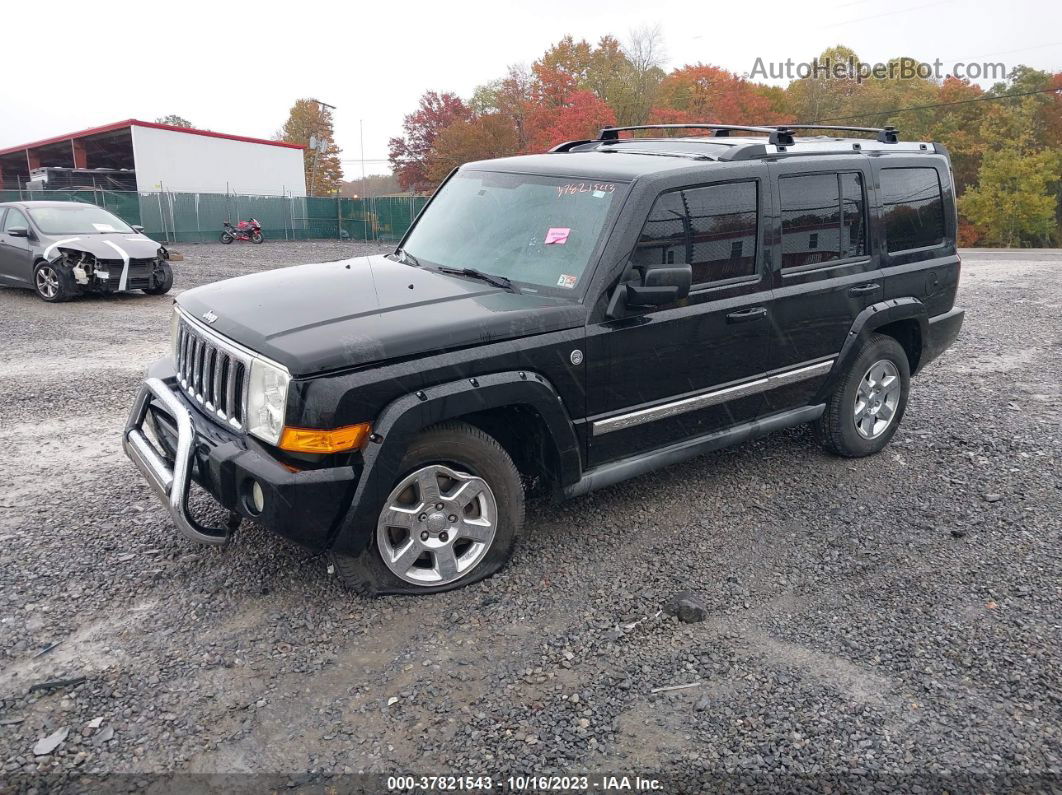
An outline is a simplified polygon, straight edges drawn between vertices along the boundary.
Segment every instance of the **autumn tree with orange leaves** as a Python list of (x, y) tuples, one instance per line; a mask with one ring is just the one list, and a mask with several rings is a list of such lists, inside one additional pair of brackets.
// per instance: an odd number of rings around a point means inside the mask
[[(603, 36), (594, 44), (565, 35), (528, 67), (511, 66), (504, 76), (478, 86), (467, 102), (451, 93), (425, 92), (416, 110), (405, 118), (402, 135), (390, 141), (390, 162), (404, 190), (429, 191), (463, 162), (547, 150), (562, 142), (594, 138), (602, 126), (675, 123), (723, 123), (753, 125), (810, 122), (876, 127), (893, 123), (903, 139), (942, 142), (949, 150), (959, 199), (961, 242), (968, 245), (1062, 245), (1062, 166), (1062, 87), (1062, 73), (1052, 74), (1020, 66), (988, 91), (966, 80), (919, 77), (872, 77), (862, 80), (814, 77), (793, 80), (785, 87), (762, 84), (707, 62), (687, 64), (665, 73), (662, 66), (666, 58), (659, 29), (641, 29), (622, 42), (614, 36)], [(859, 62), (857, 53), (839, 44), (818, 55), (819, 62)], [(996, 212), (996, 201), (1018, 209), (1009, 214)], [(889, 63), (898, 65), (915, 60), (902, 55)]]

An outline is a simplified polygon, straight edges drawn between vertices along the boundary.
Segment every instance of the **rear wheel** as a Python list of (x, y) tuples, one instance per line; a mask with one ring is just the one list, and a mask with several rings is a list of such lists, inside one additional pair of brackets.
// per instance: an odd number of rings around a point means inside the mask
[(227, 232), (223, 232), (220, 236), (220, 242), (224, 244), (231, 244), (234, 240), (234, 236)]
[(885, 447), (896, 432), (905, 411), (909, 393), (910, 379), (909, 363), (903, 347), (892, 337), (875, 334), (870, 337), (844, 378), (828, 401), (824, 412), (815, 427), (825, 448), (835, 454), (847, 457), (860, 457), (877, 453)]
[(162, 295), (167, 293), (172, 288), (173, 282), (173, 274), (172, 269), (168, 262), (162, 261), (156, 266), (154, 271), (155, 283), (153, 287), (144, 288), (143, 292), (150, 295)]
[(39, 262), (34, 269), (34, 286), (39, 297), (46, 302), (61, 302), (70, 300), (77, 292), (76, 287), (70, 274), (59, 267), (47, 262)]
[(448, 422), (425, 431), (410, 446), (402, 462), (400, 475), (380, 510), (374, 535), (367, 549), (358, 557), (333, 555), (334, 568), (345, 585), (365, 594), (425, 594), (450, 590), (486, 578), (500, 569), (508, 561), (524, 520), (524, 496), (519, 474), (507, 452), (490, 435), (464, 422)]

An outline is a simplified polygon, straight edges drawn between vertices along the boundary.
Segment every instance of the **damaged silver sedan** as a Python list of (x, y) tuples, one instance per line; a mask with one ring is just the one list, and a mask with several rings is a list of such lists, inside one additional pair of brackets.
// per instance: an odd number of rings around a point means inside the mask
[(141, 227), (130, 226), (110, 212), (91, 204), (55, 201), (0, 202), (0, 285), (33, 289), (46, 302), (66, 301), (82, 293), (108, 293), (140, 290), (151, 295), (166, 294), (172, 287), (173, 275), (166, 249), (143, 234)]

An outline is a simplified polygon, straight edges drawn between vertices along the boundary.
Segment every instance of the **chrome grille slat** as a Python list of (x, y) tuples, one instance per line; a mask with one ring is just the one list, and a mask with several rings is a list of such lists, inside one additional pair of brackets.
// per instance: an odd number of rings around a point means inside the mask
[(220, 350), (216, 349), (215, 351), (213, 372), (212, 379), (212, 401), (216, 410), (220, 410), (224, 407), (221, 402), (222, 373), (226, 358)]
[(187, 385), (189, 375), (188, 368), (188, 350), (191, 343), (191, 335), (183, 325), (180, 326), (183, 336), (183, 343), (181, 348), (179, 348), (179, 355), (178, 368), (183, 384)]
[(193, 396), (198, 396), (199, 365), (199, 355), (202, 345), (201, 340), (197, 337), (193, 337), (191, 356), (191, 380), (190, 385)]
[(202, 406), (204, 413), (213, 420), (237, 429), (242, 428), (247, 370), (253, 355), (196, 324), (182, 314), (179, 321), (175, 351), (177, 380), (187, 395)]
[(210, 409), (214, 409), (217, 407), (213, 397), (213, 375), (216, 357), (216, 349), (212, 346), (208, 345), (204, 354), (203, 369), (203, 381), (202, 396), (206, 406)]
[(230, 418), (238, 421), (235, 386), (236, 376), (236, 369), (239, 365), (234, 358), (227, 358), (227, 375), (224, 406), (231, 411)]

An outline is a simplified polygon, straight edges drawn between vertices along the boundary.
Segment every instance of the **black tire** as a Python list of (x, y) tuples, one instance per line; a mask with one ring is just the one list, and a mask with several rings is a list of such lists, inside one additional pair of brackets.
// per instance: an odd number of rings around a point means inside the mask
[(260, 233), (254, 233), (251, 237), (252, 243), (256, 244), (260, 244), (264, 241), (264, 236)]
[(35, 265), (33, 273), (33, 285), (38, 296), (43, 300), (50, 303), (57, 303), (71, 300), (78, 292), (75, 282), (71, 274), (59, 266), (42, 260)]
[[(873, 333), (862, 348), (849, 370), (827, 402), (825, 411), (816, 424), (816, 432), (825, 449), (834, 454), (845, 457), (863, 457), (878, 453), (887, 445), (896, 432), (905, 412), (910, 388), (910, 368), (906, 352), (894, 338)], [(890, 362), (899, 381), (899, 391), (890, 414), (889, 424), (870, 438), (858, 431), (856, 421), (857, 398), (863, 381), (872, 366), (877, 366), (879, 362)], [(888, 389), (877, 393), (877, 398), (889, 398)], [(881, 418), (870, 418), (871, 427)]]
[(224, 244), (231, 244), (234, 240), (233, 236), (227, 232), (223, 232), (220, 236), (220, 242)]
[(168, 262), (163, 261), (158, 264), (155, 269), (155, 274), (156, 282), (154, 287), (143, 288), (143, 292), (149, 295), (163, 295), (169, 292), (173, 284), (173, 274), (172, 269)]
[(440, 465), (483, 479), (491, 491), (497, 506), (497, 516), (494, 537), (485, 554), (470, 570), (454, 581), (439, 585), (414, 584), (400, 578), (384, 562), (378, 541), (377, 528), (373, 527), (371, 540), (365, 551), (357, 557), (333, 554), (332, 560), (336, 573), (345, 586), (367, 596), (390, 594), (420, 595), (448, 591), (485, 579), (500, 570), (508, 561), (523, 525), (524, 515), (524, 493), (519, 473), (508, 454), (494, 438), (468, 423), (454, 421), (440, 424), (424, 431), (411, 444), (402, 460), (396, 487), (412, 473), (430, 465)]

